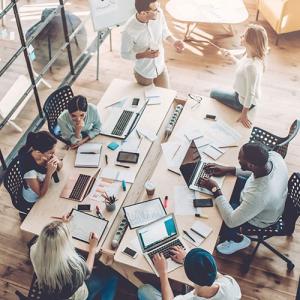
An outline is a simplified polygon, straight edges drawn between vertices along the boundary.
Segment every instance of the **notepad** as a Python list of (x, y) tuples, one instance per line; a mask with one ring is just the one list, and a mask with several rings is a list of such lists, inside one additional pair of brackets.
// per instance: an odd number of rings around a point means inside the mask
[(194, 239), (194, 241), (191, 239), (185, 234), (182, 235), (183, 238), (192, 244), (196, 246), (198, 246), (209, 236), (212, 231), (212, 228), (203, 222), (199, 221), (194, 222), (194, 223), (190, 229), (186, 230), (189, 235)]
[(95, 168), (99, 166), (101, 152), (102, 144), (96, 143), (87, 143), (78, 147), (75, 162), (75, 167), (91, 167), (91, 168), (95, 167)]
[(108, 221), (92, 215), (73, 209), (71, 215), (72, 216), (68, 225), (72, 236), (74, 238), (87, 243), (89, 242), (89, 240), (91, 232), (92, 232), (96, 233), (100, 240), (103, 234), (108, 223)]

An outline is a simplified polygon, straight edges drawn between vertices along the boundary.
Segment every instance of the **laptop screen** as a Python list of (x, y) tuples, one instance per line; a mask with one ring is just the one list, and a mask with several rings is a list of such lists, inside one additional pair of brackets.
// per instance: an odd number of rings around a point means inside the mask
[(141, 243), (142, 248), (143, 248), (145, 252), (146, 250), (160, 244), (166, 240), (167, 240), (178, 235), (175, 221), (173, 213), (164, 217), (154, 222), (139, 229), (138, 230), (139, 239)]
[(185, 181), (188, 186), (190, 185), (193, 173), (198, 164), (201, 160), (201, 156), (199, 151), (195, 143), (193, 139), (188, 149), (180, 167), (180, 171)]

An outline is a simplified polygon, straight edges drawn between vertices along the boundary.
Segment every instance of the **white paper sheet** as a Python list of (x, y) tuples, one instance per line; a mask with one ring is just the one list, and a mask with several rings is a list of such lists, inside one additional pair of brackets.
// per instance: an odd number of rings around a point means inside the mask
[(177, 215), (192, 215), (194, 216), (197, 211), (195, 207), (194, 209), (193, 203), (193, 199), (195, 199), (195, 192), (191, 190), (186, 186), (175, 186), (173, 190), (174, 200), (174, 214)]
[(133, 183), (135, 179), (135, 173), (132, 171), (127, 169), (121, 171), (115, 168), (108, 167), (104, 167), (102, 171), (100, 176), (103, 178), (109, 179), (117, 181), (121, 181), (124, 180), (128, 183)]
[(137, 129), (140, 134), (148, 139), (152, 142), (154, 142), (157, 138), (156, 132), (155, 132), (152, 130), (148, 128), (146, 128), (138, 127)]

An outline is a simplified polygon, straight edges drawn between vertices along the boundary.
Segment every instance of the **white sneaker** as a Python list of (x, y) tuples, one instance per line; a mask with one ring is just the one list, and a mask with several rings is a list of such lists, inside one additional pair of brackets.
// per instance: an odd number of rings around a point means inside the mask
[(217, 250), (219, 253), (227, 255), (232, 254), (242, 249), (246, 248), (251, 244), (251, 240), (247, 237), (243, 235), (243, 239), (241, 242), (227, 241), (224, 242), (216, 246)]

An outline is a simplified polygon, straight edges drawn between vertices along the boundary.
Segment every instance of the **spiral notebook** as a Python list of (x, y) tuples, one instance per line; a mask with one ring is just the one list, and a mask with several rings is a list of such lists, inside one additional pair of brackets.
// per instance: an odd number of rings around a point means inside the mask
[(97, 168), (99, 165), (101, 153), (102, 144), (96, 143), (87, 143), (78, 147), (75, 162), (75, 167), (76, 167)]

